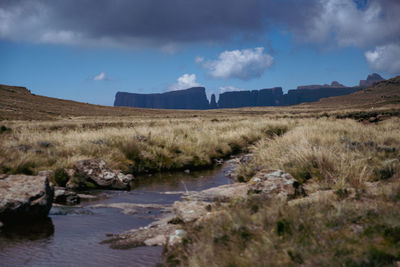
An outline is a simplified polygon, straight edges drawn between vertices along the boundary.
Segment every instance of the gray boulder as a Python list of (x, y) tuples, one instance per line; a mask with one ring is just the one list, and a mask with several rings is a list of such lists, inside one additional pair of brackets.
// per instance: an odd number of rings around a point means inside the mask
[(80, 198), (76, 192), (60, 187), (56, 187), (55, 189), (54, 196), (54, 203), (66, 205), (74, 205), (79, 204), (80, 200)]
[(265, 198), (272, 198), (270, 197), (278, 198), (284, 200), (289, 200), (295, 198), (299, 196), (304, 196), (305, 194), (304, 190), (297, 180), (288, 173), (286, 173), (281, 170), (276, 170), (272, 171), (268, 170), (264, 170), (258, 172), (248, 183), (249, 187), (248, 188), (247, 195), (252, 195), (256, 194), (261, 196)]
[(54, 188), (50, 184), (48, 178), (43, 176), (11, 175), (1, 178), (0, 181), (0, 220), (5, 224), (12, 222), (25, 222), (33, 220), (37, 220), (46, 218), (52, 206), (54, 192)]
[[(126, 175), (118, 171), (113, 170), (107, 167), (106, 162), (102, 159), (90, 159), (88, 160), (82, 160), (77, 162), (74, 166), (75, 173), (74, 174), (74, 183), (79, 185), (79, 188), (92, 188), (90, 187), (101, 188), (113, 189), (122, 190), (130, 190), (130, 184), (134, 179), (133, 175)], [(67, 187), (70, 187), (71, 182), (70, 181), (67, 183)]]
[(176, 201), (173, 205), (173, 211), (176, 216), (176, 218), (185, 223), (191, 222), (196, 220), (200, 217), (204, 215), (209, 211), (211, 210), (211, 204), (210, 202), (198, 201)]

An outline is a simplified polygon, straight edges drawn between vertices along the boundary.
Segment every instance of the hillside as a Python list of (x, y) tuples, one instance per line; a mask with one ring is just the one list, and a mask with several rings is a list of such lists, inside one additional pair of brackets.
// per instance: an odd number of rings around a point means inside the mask
[(354, 93), (349, 95), (325, 98), (316, 102), (284, 107), (259, 107), (228, 109), (209, 110), (205, 111), (181, 110), (168, 110), (121, 107), (102, 106), (36, 95), (32, 93), (24, 87), (0, 85), (0, 120), (51, 120), (72, 117), (110, 117), (133, 116), (160, 116), (164, 117), (171, 116), (187, 117), (196, 116), (200, 114), (214, 116), (228, 115), (234, 113), (246, 115), (278, 114), (288, 113), (300, 115), (300, 113), (310, 113), (330, 111), (339, 111), (345, 109), (358, 109), (387, 107), (390, 108), (397, 108), (400, 103), (400, 76), (377, 83), (371, 87)]
[(29, 90), (24, 87), (11, 86), (5, 85), (0, 85), (0, 120), (46, 120), (62, 118), (62, 117), (77, 116), (123, 116), (146, 115), (150, 115), (165, 114), (165, 111), (153, 110), (147, 110), (136, 108), (112, 107), (96, 105), (42, 96), (32, 94)]
[(310, 104), (311, 107), (338, 107), (336, 108), (347, 107), (372, 108), (390, 105), (400, 105), (400, 75), (391, 79), (383, 81), (376, 83), (370, 87), (365, 89), (346, 96), (341, 96), (326, 98), (322, 99), (317, 102)]

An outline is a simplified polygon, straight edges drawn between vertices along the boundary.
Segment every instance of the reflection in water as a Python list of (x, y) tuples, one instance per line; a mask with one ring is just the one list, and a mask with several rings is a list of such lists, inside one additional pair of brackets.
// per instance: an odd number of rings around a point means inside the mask
[(20, 241), (22, 242), (27, 240), (32, 241), (47, 238), (54, 234), (54, 225), (51, 218), (47, 218), (39, 221), (32, 222), (28, 222), (25, 224), (7, 224), (2, 227), (0, 233), (0, 239), (10, 239), (14, 241)]
[(53, 207), (50, 212), (50, 219), (40, 224), (33, 224), (25, 227), (13, 226), (0, 231), (0, 266), (7, 266), (107, 266), (153, 266), (161, 261), (162, 247), (143, 247), (126, 250), (114, 250), (99, 243), (106, 238), (107, 233), (120, 233), (135, 228), (143, 227), (154, 221), (156, 217), (162, 215), (162, 211), (151, 209), (143, 209), (134, 214), (124, 214), (121, 209), (109, 208), (93, 208), (92, 206), (98, 204), (125, 203), (148, 204), (159, 204), (168, 205), (180, 199), (181, 194), (170, 194), (165, 192), (196, 191), (232, 182), (223, 175), (227, 167), (217, 170), (194, 172), (189, 174), (179, 173), (156, 174), (151, 176), (143, 176), (131, 191), (93, 191), (89, 193), (99, 196), (97, 200), (83, 201), (80, 206), (72, 207)]

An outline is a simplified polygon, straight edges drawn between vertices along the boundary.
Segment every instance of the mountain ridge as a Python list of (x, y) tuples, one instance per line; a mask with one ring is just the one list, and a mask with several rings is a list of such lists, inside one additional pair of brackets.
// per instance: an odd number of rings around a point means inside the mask
[(194, 87), (177, 91), (163, 93), (147, 94), (142, 94), (123, 92), (117, 92), (115, 97), (114, 106), (125, 106), (145, 108), (180, 109), (205, 109), (228, 108), (254, 107), (271, 106), (286, 106), (318, 101), (323, 98), (350, 94), (360, 90), (384, 79), (378, 74), (375, 73), (368, 76), (366, 80), (360, 80), (359, 86), (348, 87), (334, 80), (331, 84), (317, 85), (306, 85), (298, 86), (297, 89), (290, 89), (285, 95), (281, 87), (268, 88), (257, 90), (248, 90), (225, 92), (220, 94), (218, 102), (215, 101), (215, 96), (210, 101), (206, 103), (206, 95), (204, 87)]

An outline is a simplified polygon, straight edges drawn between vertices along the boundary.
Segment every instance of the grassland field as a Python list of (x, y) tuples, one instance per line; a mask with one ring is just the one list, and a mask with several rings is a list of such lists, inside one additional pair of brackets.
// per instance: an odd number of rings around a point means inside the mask
[(58, 116), (43, 120), (27, 120), (13, 119), (0, 121), (0, 175), (17, 173), (34, 174), (42, 170), (70, 169), (75, 162), (82, 159), (102, 158), (113, 168), (132, 174), (213, 167), (216, 161), (244, 151), (253, 155), (249, 162), (240, 166), (236, 171), (237, 182), (248, 182), (257, 171), (279, 169), (291, 174), (305, 190), (305, 197), (288, 201), (268, 200), (251, 197), (244, 199), (236, 199), (226, 206), (212, 210), (215, 215), (199, 224), (185, 225), (188, 235), (182, 243), (172, 251), (165, 251), (165, 264), (174, 266), (320, 266), (396, 266), (400, 260), (400, 110), (397, 101), (395, 95), (381, 102), (335, 105), (323, 101), (314, 105), (302, 105), (294, 107), (256, 108), (229, 110), (156, 112), (151, 116), (141, 112), (124, 116), (71, 116)]

